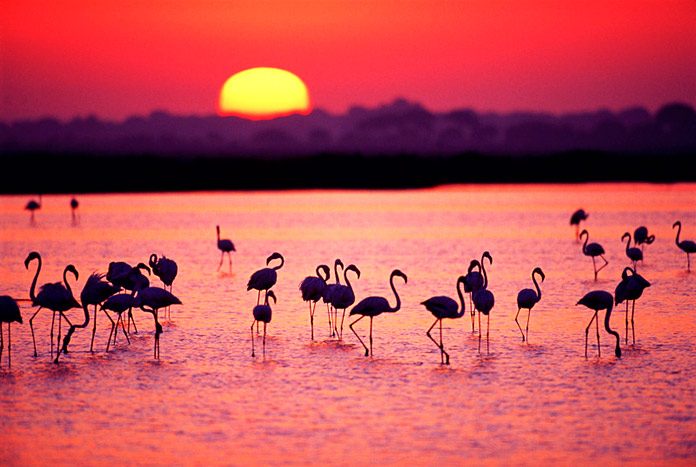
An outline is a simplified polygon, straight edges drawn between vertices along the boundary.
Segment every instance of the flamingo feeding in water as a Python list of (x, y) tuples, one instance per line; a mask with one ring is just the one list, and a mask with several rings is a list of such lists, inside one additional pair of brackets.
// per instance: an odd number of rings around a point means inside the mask
[[(479, 326), (479, 344), (478, 349), (480, 354), (481, 348), (482, 333), (481, 322), (481, 313), (487, 316), (487, 354), (489, 351), (489, 341), (490, 319), (490, 312), (494, 306), (495, 301), (493, 293), (487, 289), (488, 285), (488, 281), (487, 272), (485, 268), (485, 264), (482, 260), (481, 265), (482, 265), (483, 281), (484, 281), (479, 290), (473, 293), (473, 301), (475, 309), (479, 312), (478, 316)], [(487, 256), (492, 266), (492, 258), (490, 254), (487, 255)]]
[[(462, 317), (465, 313), (465, 300), (460, 285), (464, 285), (466, 280), (465, 276), (461, 276), (457, 279), (456, 288), (461, 307), (459, 307), (456, 301), (449, 297), (445, 296), (438, 296), (432, 297), (420, 303), (437, 319), (426, 332), (427, 337), (439, 348), (441, 355), (441, 364), (445, 364), (449, 365), (450, 358), (449, 353), (445, 351), (443, 342), (442, 331), (442, 319), (457, 319)], [(440, 340), (439, 345), (429, 332), (439, 323), (440, 327)]]
[(676, 221), (673, 225), (673, 229), (678, 226), (677, 235), (676, 233), (675, 243), (677, 247), (687, 254), (687, 271), (690, 272), (690, 253), (696, 253), (696, 242), (689, 240), (684, 240), (680, 241), (680, 235), (682, 227), (681, 221)]
[(11, 367), (11, 322), (17, 322), (22, 325), (23, 322), (19, 308), (16, 302), (11, 296), (0, 296), (0, 366), (1, 364), (1, 359), (4, 346), (2, 326), (2, 323), (7, 323), (8, 332), (8, 368)]
[(332, 316), (332, 311), (331, 298), (333, 291), (337, 287), (341, 285), (340, 279), (340, 275), (338, 272), (338, 268), (340, 265), (342, 272), (344, 269), (344, 264), (340, 259), (336, 259), (334, 263), (334, 270), (335, 284), (328, 284), (324, 290), (322, 297), (323, 302), (327, 304), (327, 310), (329, 329), (329, 336), (334, 338), (335, 334), (334, 327)]
[[(515, 317), (515, 320), (522, 334), (522, 342), (528, 341), (528, 336), (529, 322), (531, 314), (531, 309), (540, 301), (542, 294), (539, 284), (536, 279), (535, 274), (539, 275), (543, 284), (546, 276), (540, 267), (536, 267), (532, 272), (531, 277), (536, 290), (528, 288), (522, 290), (518, 292), (517, 299), (518, 311)], [(518, 316), (522, 308), (528, 309), (528, 317), (525, 331), (523, 331), (518, 321)]]
[(155, 287), (149, 287), (140, 290), (133, 300), (133, 306), (138, 307), (143, 311), (152, 314), (154, 319), (155, 328), (154, 359), (160, 359), (160, 348), (159, 337), (163, 330), (161, 325), (158, 320), (158, 309), (177, 304), (183, 304), (178, 298), (163, 288)]
[[(373, 339), (372, 332), (372, 322), (374, 317), (384, 313), (395, 313), (401, 308), (401, 301), (393, 282), (395, 277), (401, 277), (406, 284), (408, 280), (406, 274), (396, 268), (390, 275), (389, 283), (396, 299), (396, 303), (394, 307), (390, 307), (388, 300), (382, 297), (372, 296), (365, 298), (352, 308), (349, 315), (361, 315), (354, 322), (349, 325), (350, 329), (356, 336), (365, 349), (365, 357), (373, 355), (372, 348)], [(370, 317), (370, 330), (369, 339), (370, 345), (369, 349), (353, 328), (355, 324), (366, 316)]]
[(634, 232), (633, 239), (635, 244), (640, 245), (642, 251), (645, 245), (649, 245), (653, 243), (655, 239), (655, 235), (649, 235), (647, 227), (643, 226), (639, 226)]
[(29, 210), (30, 212), (30, 222), (33, 224), (35, 220), (35, 211), (41, 209), (42, 203), (42, 196), (40, 193), (38, 196), (38, 203), (37, 201), (33, 199), (27, 202), (25, 206), (25, 210)]
[(236, 250), (234, 245), (231, 240), (227, 239), (220, 239), (220, 226), (218, 225), (216, 226), (217, 236), (217, 246), (221, 253), (221, 259), (218, 267), (218, 271), (219, 271), (223, 263), (225, 252), (228, 256), (229, 272), (231, 272), (231, 252)]
[(587, 359), (588, 338), (589, 330), (593, 321), (596, 321), (597, 336), (598, 354), (601, 358), (600, 338), (599, 334), (598, 313), (601, 310), (606, 310), (604, 325), (606, 331), (610, 334), (614, 335), (616, 339), (615, 356), (621, 358), (620, 339), (620, 334), (610, 328), (610, 318), (612, 311), (614, 299), (610, 293), (602, 290), (596, 290), (588, 293), (576, 303), (577, 306), (581, 304), (594, 311), (593, 316), (588, 325), (585, 333), (586, 337), (585, 342), (585, 356)]
[(643, 255), (642, 251), (638, 248), (634, 247), (630, 247), (632, 239), (630, 232), (626, 232), (622, 235), (621, 240), (623, 243), (624, 239), (628, 239), (626, 246), (625, 253), (628, 258), (632, 261), (633, 265), (633, 269), (637, 270), (637, 262), (643, 260)]
[(277, 281), (277, 271), (283, 267), (285, 261), (282, 255), (277, 252), (275, 252), (267, 258), (266, 263), (268, 266), (273, 260), (280, 259), (280, 264), (272, 268), (267, 267), (257, 271), (252, 274), (247, 285), (247, 291), (254, 289), (258, 290), (257, 299), (257, 306), (260, 302), (260, 295), (261, 291), (267, 291), (275, 285)]
[[(351, 271), (356, 273), (358, 280), (361, 274), (359, 269), (353, 263), (343, 270), (345, 285), (339, 284), (332, 290), (330, 297), (330, 303), (335, 311), (334, 318), (334, 331), (339, 339), (342, 339), (342, 332), (346, 309), (355, 302), (355, 295), (351, 284), (348, 278), (348, 272)], [(343, 310), (340, 328), (340, 331), (337, 327), (337, 314), (339, 309)]]
[[(589, 233), (587, 230), (583, 230), (580, 234), (579, 238), (585, 237), (585, 240), (582, 249), (583, 254), (592, 258), (594, 274), (594, 280), (597, 281), (598, 273), (604, 268), (608, 265), (608, 261), (604, 257), (605, 251), (603, 247), (598, 243), (593, 242), (588, 244), (589, 237)], [(597, 270), (595, 257), (600, 256), (605, 263)]]
[(111, 342), (112, 334), (113, 336), (113, 343), (115, 346), (118, 330), (119, 321), (120, 322), (123, 333), (126, 338), (128, 343), (130, 344), (129, 336), (127, 332), (121, 315), (126, 311), (132, 309), (134, 301), (133, 295), (125, 293), (121, 293), (109, 297), (100, 307), (111, 321), (115, 323), (107, 311), (112, 311), (118, 314), (115, 324), (112, 324), (112, 330), (107, 341), (106, 351), (108, 352)]
[[(82, 290), (80, 297), (84, 313), (84, 320), (82, 324), (71, 325), (63, 340), (63, 344), (61, 350), (64, 353), (68, 353), (68, 346), (72, 336), (76, 329), (82, 329), (87, 327), (90, 320), (88, 305), (94, 305), (94, 322), (90, 346), (90, 352), (93, 352), (93, 346), (97, 325), (97, 306), (113, 295), (119, 292), (120, 288), (104, 280), (104, 274), (93, 273), (87, 280)], [(113, 333), (114, 323), (110, 316), (107, 314), (112, 324), (111, 332)], [(61, 352), (58, 352), (55, 361), (57, 364)]]
[(571, 216), (570, 221), (570, 225), (575, 225), (575, 232), (576, 242), (580, 242), (580, 235), (578, 234), (579, 230), (579, 226), (580, 222), (585, 220), (589, 217), (589, 213), (588, 213), (582, 209), (577, 209)]
[[(317, 302), (321, 299), (324, 291), (327, 285), (326, 282), (330, 277), (330, 268), (326, 265), (319, 265), (316, 269), (316, 276), (307, 276), (300, 284), (299, 289), (302, 295), (302, 299), (308, 303), (309, 307), (311, 334), (311, 340), (314, 340), (313, 324), (314, 322), (314, 314)], [(322, 272), (324, 273), (322, 278)]]
[[(177, 276), (178, 272), (178, 266), (176, 262), (164, 256), (160, 258), (154, 253), (150, 255), (149, 262), (152, 272), (155, 276), (159, 277), (166, 291), (173, 292), (173, 282)], [(170, 320), (170, 309), (168, 308), (165, 312), (166, 317)]]
[(629, 301), (632, 301), (631, 324), (633, 345), (635, 345), (635, 327), (634, 323), (635, 301), (642, 296), (644, 289), (651, 286), (650, 282), (640, 275), (633, 269), (626, 267), (622, 273), (622, 279), (615, 289), (615, 304), (617, 305), (626, 300), (626, 315), (625, 313), (626, 333), (625, 341), (628, 345), (628, 313)]
[(265, 295), (265, 300), (264, 304), (254, 306), (253, 311), (254, 321), (251, 326), (252, 356), (255, 357), (254, 339), (253, 330), (254, 324), (258, 325), (259, 321), (264, 323), (263, 341), (263, 354), (265, 357), (265, 345), (267, 329), (267, 325), (271, 322), (272, 316), (272, 310), (269, 304), (269, 297), (273, 299), (274, 303), (277, 303), (275, 293), (269, 289)]
[(82, 306), (74, 299), (70, 285), (67, 280), (67, 273), (71, 272), (77, 281), (79, 277), (78, 272), (73, 265), (67, 265), (63, 272), (63, 283), (58, 282), (54, 283), (47, 283), (41, 286), (38, 294), (35, 293), (38, 278), (42, 265), (42, 259), (38, 252), (32, 251), (27, 257), (24, 263), (27, 270), (31, 261), (38, 260), (38, 266), (30, 288), (30, 298), (33, 306), (39, 307), (29, 320), (34, 350), (34, 357), (38, 356), (35, 340), (35, 336), (33, 328), (33, 320), (42, 308), (50, 309), (53, 313), (50, 336), (51, 338), (51, 358), (53, 355), (53, 336), (55, 321), (55, 315), (57, 311), (59, 314), (58, 326), (59, 326), (58, 336), (58, 346), (60, 343), (60, 331), (63, 318), (71, 327), (73, 323), (65, 316), (64, 312), (72, 308), (78, 308)]

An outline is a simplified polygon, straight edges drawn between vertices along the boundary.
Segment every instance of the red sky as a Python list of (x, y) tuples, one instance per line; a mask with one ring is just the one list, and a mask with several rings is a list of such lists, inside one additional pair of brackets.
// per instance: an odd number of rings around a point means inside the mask
[(90, 114), (114, 120), (159, 109), (185, 114), (214, 114), (220, 85), (233, 73), (254, 66), (271, 66), (290, 70), (305, 80), (315, 106), (339, 113), (354, 105), (377, 105), (401, 96), (418, 101), (434, 111), (468, 106), (477, 110), (545, 110), (555, 112), (604, 108), (616, 109), (638, 104), (654, 109), (664, 102), (678, 100), (696, 104), (696, 1), (565, 1), (211, 1), (110, 1), (86, 2), (13, 0), (3, 3), (0, 40), (0, 119), (4, 121), (49, 115), (64, 119)]

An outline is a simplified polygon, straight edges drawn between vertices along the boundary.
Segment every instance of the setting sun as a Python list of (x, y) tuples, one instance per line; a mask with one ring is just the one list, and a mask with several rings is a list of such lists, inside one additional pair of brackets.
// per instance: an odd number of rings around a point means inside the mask
[(273, 118), (293, 114), (309, 114), (311, 107), (307, 87), (299, 77), (288, 71), (276, 68), (260, 67), (245, 70), (235, 74), (226, 80), (221, 90), (218, 110), (220, 115), (234, 115), (256, 120)]

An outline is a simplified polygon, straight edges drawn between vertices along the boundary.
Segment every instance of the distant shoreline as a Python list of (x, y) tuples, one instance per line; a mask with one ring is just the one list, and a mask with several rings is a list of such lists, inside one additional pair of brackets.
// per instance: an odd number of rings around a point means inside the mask
[(685, 153), (659, 155), (649, 154), (619, 154), (594, 151), (574, 151), (545, 155), (491, 155), (468, 153), (452, 156), (370, 155), (322, 154), (314, 156), (288, 156), (272, 158), (246, 157), (128, 155), (124, 156), (72, 154), (5, 154), (0, 157), (6, 175), (0, 185), (0, 194), (143, 192), (280, 190), (287, 189), (394, 189), (425, 188), (451, 184), (564, 183), (608, 182), (644, 182), (667, 183), (696, 181), (696, 171), (692, 170), (696, 155)]

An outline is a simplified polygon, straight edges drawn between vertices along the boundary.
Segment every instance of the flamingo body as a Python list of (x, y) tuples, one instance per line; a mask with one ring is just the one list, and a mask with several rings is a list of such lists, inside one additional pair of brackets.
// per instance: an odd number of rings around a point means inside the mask
[(614, 299), (611, 293), (601, 290), (596, 290), (588, 293), (578, 301), (576, 305), (583, 305), (590, 309), (595, 311), (594, 315), (586, 329), (585, 354), (587, 358), (587, 345), (589, 329), (593, 321), (597, 319), (597, 332), (598, 352), (601, 357), (601, 351), (599, 341), (598, 319), (597, 315), (600, 310), (606, 310), (604, 325), (607, 332), (615, 336), (616, 340), (615, 355), (620, 358), (621, 356), (620, 341), (620, 337), (618, 333), (610, 328), (610, 318), (612, 311)]
[(673, 224), (673, 228), (678, 227), (677, 234), (676, 233), (675, 243), (677, 247), (687, 254), (687, 271), (690, 271), (690, 253), (696, 253), (696, 242), (689, 240), (680, 240), (680, 235), (682, 227), (681, 221), (677, 221)]
[(18, 304), (16, 302), (11, 296), (0, 296), (0, 364), (4, 345), (2, 330), (2, 323), (7, 323), (8, 327), (8, 367), (11, 366), (11, 323), (16, 322), (22, 324), (23, 322)]

